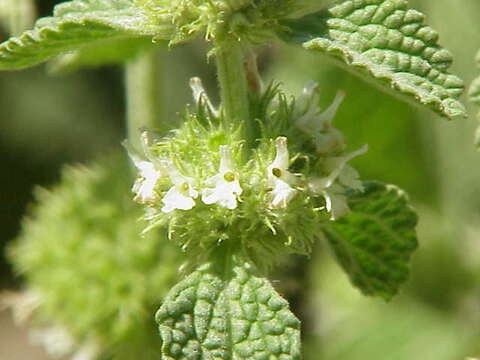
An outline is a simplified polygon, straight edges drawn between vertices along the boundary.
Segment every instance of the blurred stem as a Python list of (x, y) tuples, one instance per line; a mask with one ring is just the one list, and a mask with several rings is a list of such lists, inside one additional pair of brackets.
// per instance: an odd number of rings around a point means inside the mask
[(152, 130), (159, 127), (162, 106), (161, 81), (159, 81), (160, 60), (155, 51), (147, 51), (142, 53), (126, 64), (125, 76), (126, 90), (127, 116), (127, 123), (128, 139), (132, 147), (137, 151), (141, 151), (140, 137), (142, 129), (147, 128)]
[(228, 130), (231, 125), (235, 125), (244, 124), (244, 128), (247, 133), (247, 140), (250, 133), (249, 128), (249, 107), (246, 74), (244, 64), (244, 55), (242, 45), (238, 42), (224, 40), (216, 44), (216, 58), (218, 82), (219, 82), (225, 128)]

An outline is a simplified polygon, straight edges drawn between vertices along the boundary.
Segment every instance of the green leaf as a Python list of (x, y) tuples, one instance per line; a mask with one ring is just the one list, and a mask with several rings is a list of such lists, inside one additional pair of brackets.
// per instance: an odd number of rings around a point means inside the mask
[(328, 222), (323, 229), (325, 235), (333, 249), (340, 264), (347, 273), (354, 285), (367, 295), (380, 296), (388, 300), (396, 294), (401, 284), (408, 279), (410, 256), (417, 246), (415, 228), (417, 221), (417, 216), (413, 209), (409, 206), (407, 196), (396, 187), (375, 182), (366, 182), (364, 193), (352, 193), (348, 202), (352, 212), (335, 221)]
[(33, 30), (27, 31), (15, 38), (10, 39), (0, 45), (0, 70), (15, 69), (31, 66), (44, 61), (51, 57), (68, 51), (75, 50), (100, 40), (126, 39), (137, 38), (163, 38), (168, 39), (173, 28), (167, 17), (155, 17), (143, 8), (135, 5), (132, 0), (75, 0), (55, 6), (54, 17), (49, 17), (38, 20)]
[(305, 49), (322, 52), (333, 57), (340, 64), (355, 73), (382, 86), (407, 101), (426, 106), (444, 117), (451, 118), (467, 115), (463, 104), (458, 100), (464, 89), (463, 81), (458, 77), (447, 72), (452, 62), (452, 54), (438, 45), (438, 33), (430, 27), (424, 24), (424, 14), (409, 8), (407, 0), (346, 0), (330, 6), (316, 13), (284, 23), (288, 30), (279, 35), (289, 41), (302, 44)]
[(247, 263), (234, 265), (228, 276), (224, 275), (211, 264), (204, 265), (174, 287), (167, 296), (156, 316), (162, 340), (162, 359), (230, 359), (234, 360), (247, 359), (287, 360), (300, 359), (300, 321), (290, 312), (287, 301), (277, 294), (267, 279), (256, 276), (253, 267)]

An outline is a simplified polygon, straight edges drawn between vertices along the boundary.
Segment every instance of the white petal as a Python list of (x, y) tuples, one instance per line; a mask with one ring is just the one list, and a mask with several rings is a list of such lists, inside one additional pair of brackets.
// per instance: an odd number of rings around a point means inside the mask
[(348, 165), (345, 165), (338, 178), (339, 182), (343, 185), (349, 188), (362, 191), (363, 189), (363, 185), (359, 177), (359, 173), (352, 167)]
[(344, 215), (350, 212), (347, 201), (347, 197), (345, 196), (343, 187), (337, 185), (333, 185), (330, 189), (324, 191), (323, 194), (325, 198), (327, 211), (331, 213), (331, 220), (335, 220)]
[(211, 205), (209, 204), (217, 203), (221, 206), (225, 207), (229, 209), (235, 209), (237, 206), (237, 195), (240, 195), (243, 191), (240, 186), (238, 181), (229, 182), (227, 181), (219, 181), (214, 189), (204, 189), (202, 192), (202, 201), (206, 204)]
[(280, 179), (276, 179), (274, 188), (270, 193), (271, 200), (270, 201), (270, 206), (273, 208), (285, 208), (290, 200), (295, 196), (296, 190), (292, 188), (289, 184), (285, 182)]
[(228, 146), (220, 146), (220, 161), (219, 172), (222, 173), (229, 172), (227, 171), (232, 171), (233, 167), (231, 159), (230, 150), (229, 152)]
[(183, 192), (179, 191), (176, 186), (172, 186), (162, 200), (165, 205), (162, 207), (161, 212), (168, 213), (176, 209), (184, 210), (188, 210), (192, 209), (195, 205), (195, 201), (190, 196), (186, 196)]
[(360, 155), (364, 154), (368, 149), (368, 145), (363, 145), (360, 149), (353, 152), (349, 153), (344, 156), (335, 158), (328, 159), (330, 162), (329, 166), (334, 168), (330, 174), (327, 178), (327, 182), (326, 187), (329, 187), (335, 181), (342, 171), (347, 162), (353, 158)]
[(270, 166), (270, 168), (277, 168), (284, 171), (288, 169), (289, 163), (289, 154), (287, 146), (287, 138), (285, 137), (277, 137), (275, 141), (276, 151), (276, 156), (273, 162)]

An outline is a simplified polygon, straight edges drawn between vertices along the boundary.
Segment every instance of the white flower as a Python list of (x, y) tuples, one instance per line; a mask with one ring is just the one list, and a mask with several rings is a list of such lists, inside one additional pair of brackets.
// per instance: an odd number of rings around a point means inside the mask
[(231, 157), (227, 146), (220, 146), (220, 164), (219, 173), (204, 181), (207, 186), (214, 186), (214, 188), (207, 188), (202, 191), (202, 201), (206, 204), (211, 204), (216, 203), (219, 205), (228, 209), (235, 209), (237, 206), (237, 198), (243, 191), (239, 183), (238, 174), (233, 171), (233, 167), (231, 163)]
[(290, 185), (296, 185), (296, 177), (288, 171), (289, 163), (289, 155), (287, 145), (287, 138), (283, 137), (279, 137), (275, 140), (276, 150), (276, 156), (273, 162), (267, 168), (267, 185), (273, 189), (269, 193), (269, 204), (271, 208), (282, 208), (286, 207), (288, 202), (293, 198), (297, 190)]
[(334, 157), (326, 159), (324, 165), (329, 175), (325, 177), (311, 179), (308, 185), (311, 191), (324, 197), (326, 201), (326, 210), (331, 213), (332, 221), (343, 215), (348, 213), (349, 209), (347, 203), (345, 194), (346, 188), (351, 188), (355, 190), (362, 190), (363, 188), (359, 178), (358, 172), (347, 164), (348, 161), (355, 157), (365, 153), (369, 148), (366, 144), (358, 150), (340, 157)]
[(192, 179), (181, 174), (172, 162), (164, 161), (162, 164), (166, 170), (173, 184), (173, 185), (167, 192), (161, 201), (165, 204), (160, 211), (168, 213), (176, 209), (183, 210), (191, 210), (195, 205), (194, 199), (198, 197), (198, 192), (192, 188)]
[(317, 151), (320, 153), (331, 153), (343, 149), (345, 145), (344, 138), (340, 131), (332, 126), (333, 119), (339, 107), (345, 96), (343, 92), (339, 91), (331, 105), (322, 112), (318, 106), (318, 84), (311, 82), (306, 85), (301, 96), (297, 99), (296, 126), (306, 133), (311, 135), (314, 139)]
[(128, 154), (138, 171), (138, 176), (132, 188), (132, 192), (135, 194), (134, 201), (143, 204), (151, 204), (156, 202), (160, 199), (155, 189), (158, 181), (162, 174), (158, 166), (158, 161), (154, 158), (149, 149), (150, 137), (149, 133), (147, 131), (143, 131), (141, 137), (142, 145), (145, 155), (150, 161), (140, 158), (126, 141), (123, 146), (127, 149)]
[(143, 160), (135, 156), (130, 155), (135, 166), (139, 172), (138, 177), (133, 186), (132, 191), (136, 194), (133, 201), (143, 204), (155, 203), (159, 198), (157, 193), (155, 189), (157, 182), (162, 175), (152, 162)]

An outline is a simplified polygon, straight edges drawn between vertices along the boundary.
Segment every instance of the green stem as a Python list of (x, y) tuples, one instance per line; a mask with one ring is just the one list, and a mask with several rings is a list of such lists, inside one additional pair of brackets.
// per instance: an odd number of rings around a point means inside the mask
[(247, 140), (250, 133), (250, 127), (249, 108), (247, 82), (244, 64), (244, 56), (242, 47), (240, 43), (232, 43), (233, 41), (216, 43), (216, 58), (218, 82), (219, 82), (223, 113), (224, 125), (227, 130), (233, 125), (244, 124), (244, 130), (247, 134)]
[(159, 119), (162, 117), (160, 112), (164, 108), (161, 103), (162, 97), (159, 78), (159, 58), (155, 51), (146, 51), (135, 58), (126, 65), (125, 75), (126, 91), (127, 115), (127, 125), (128, 139), (132, 147), (137, 151), (141, 151), (140, 135), (143, 128), (153, 129), (158, 128)]

